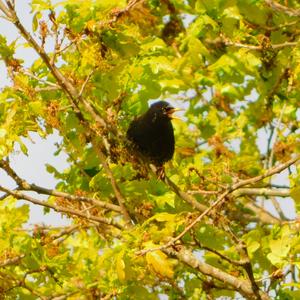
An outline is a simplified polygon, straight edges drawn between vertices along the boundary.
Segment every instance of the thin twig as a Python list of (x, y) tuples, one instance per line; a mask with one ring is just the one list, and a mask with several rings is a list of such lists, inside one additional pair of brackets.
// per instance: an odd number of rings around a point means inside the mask
[[(108, 129), (113, 133), (114, 131), (108, 123), (98, 114), (96, 112), (91, 104), (79, 94), (77, 89), (68, 78), (67, 79), (53, 63), (52, 65), (50, 58), (43, 48), (39, 46), (35, 39), (31, 35), (24, 27), (19, 20), (15, 11), (12, 7), (9, 7), (9, 13), (13, 16), (14, 24), (28, 43), (34, 48), (56, 79), (59, 85), (68, 96), (74, 109), (77, 113), (79, 118), (86, 127), (86, 130), (91, 133), (93, 138), (92, 141), (93, 145), (97, 151), (98, 156), (106, 171), (116, 196), (118, 200), (127, 225), (131, 226), (131, 219), (125, 205), (125, 200), (110, 169), (108, 164), (106, 161), (106, 157), (99, 147), (98, 143), (96, 141), (99, 136), (98, 132), (90, 125), (89, 120), (85, 118), (79, 107), (79, 103), (83, 104), (84, 108), (92, 117), (99, 128)], [(134, 0), (129, 3), (129, 7), (131, 8), (141, 1)], [(102, 138), (104, 140), (103, 135)]]
[(275, 145), (277, 141), (279, 128), (280, 128), (282, 120), (286, 106), (286, 103), (284, 103), (282, 108), (280, 114), (278, 121), (275, 128), (274, 129), (274, 138), (273, 146), (271, 150), (270, 156), (269, 157), (268, 168), (271, 168), (273, 164), (273, 159), (274, 155)]
[[(234, 42), (227, 39), (217, 39), (215, 40), (207, 40), (205, 41), (209, 44), (217, 44), (222, 43), (226, 46), (241, 48), (243, 48), (251, 50), (260, 51), (264, 50), (264, 47), (261, 45), (257, 45), (259, 46), (254, 45), (246, 44), (238, 42)], [(293, 47), (298, 45), (298, 42), (285, 42), (283, 43), (270, 45), (270, 49), (281, 49), (287, 47)]]
[(273, 9), (274, 10), (278, 12), (281, 12), (289, 16), (294, 17), (299, 17), (300, 15), (300, 9), (293, 9), (286, 6), (280, 4), (271, 0), (265, 0), (266, 5)]
[(6, 171), (9, 176), (17, 183), (19, 190), (33, 191), (42, 194), (52, 196), (59, 197), (74, 201), (88, 202), (96, 206), (118, 212), (121, 212), (121, 208), (119, 206), (99, 200), (88, 197), (69, 194), (68, 193), (52, 189), (48, 189), (34, 184), (30, 184), (26, 181), (18, 176), (14, 170), (10, 167), (9, 162), (10, 161), (0, 160), (0, 168)]
[(24, 74), (40, 82), (41, 83), (45, 84), (56, 89), (60, 89), (62, 88), (58, 85), (54, 83), (40, 78), (32, 73), (28, 70), (25, 70), (25, 69), (21, 72)]
[(92, 70), (88, 75), (85, 80), (80, 90), (79, 95), (80, 96), (82, 96), (83, 93), (85, 88), (91, 77), (95, 71), (96, 70)]
[(95, 148), (101, 163), (107, 174), (110, 180), (115, 195), (117, 199), (123, 215), (125, 219), (127, 227), (132, 227), (132, 223), (131, 218), (128, 212), (125, 204), (126, 202), (124, 196), (123, 196), (119, 187), (109, 166), (103, 153), (100, 149), (100, 148), (97, 144), (93, 144)]
[(0, 190), (6, 192), (6, 193), (11, 195), (17, 199), (25, 200), (37, 205), (49, 208), (54, 210), (58, 212), (64, 213), (81, 217), (89, 220), (94, 221), (108, 225), (110, 225), (122, 230), (123, 226), (112, 219), (108, 219), (103, 217), (93, 216), (94, 215), (89, 216), (89, 217), (82, 213), (81, 211), (60, 206), (51, 204), (44, 201), (39, 200), (27, 195), (26, 194), (19, 191), (11, 190), (4, 187), (0, 186)]
[(263, 174), (252, 178), (240, 181), (230, 187), (221, 194), (213, 204), (209, 207), (202, 213), (193, 221), (178, 235), (167, 243), (159, 247), (147, 249), (142, 250), (137, 252), (136, 255), (143, 255), (149, 252), (166, 249), (172, 246), (179, 240), (191, 229), (198, 223), (215, 208), (221, 204), (222, 204), (228, 195), (236, 190), (241, 187), (255, 183), (273, 175), (279, 173), (290, 166), (296, 162), (300, 159), (299, 155), (295, 156), (297, 157), (291, 159), (285, 163), (275, 167), (269, 170)]

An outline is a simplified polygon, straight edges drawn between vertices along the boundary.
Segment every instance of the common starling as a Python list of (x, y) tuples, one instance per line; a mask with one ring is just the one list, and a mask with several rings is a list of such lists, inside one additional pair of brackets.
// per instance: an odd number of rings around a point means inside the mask
[(171, 122), (172, 114), (180, 109), (173, 108), (170, 104), (164, 101), (160, 101), (151, 105), (147, 112), (132, 121), (127, 132), (127, 138), (132, 141), (137, 150), (150, 160), (154, 164), (158, 167), (162, 166), (164, 162), (169, 161), (172, 157), (174, 153), (174, 145), (175, 143), (173, 126)]

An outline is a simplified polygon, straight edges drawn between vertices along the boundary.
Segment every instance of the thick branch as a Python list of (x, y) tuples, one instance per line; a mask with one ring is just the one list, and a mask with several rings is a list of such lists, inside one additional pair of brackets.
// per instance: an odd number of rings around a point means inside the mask
[(21, 255), (11, 258), (9, 258), (1, 262), (0, 263), (0, 268), (15, 264), (19, 262), (24, 256), (25, 258), (25, 255)]
[(240, 188), (232, 193), (232, 196), (237, 197), (243, 196), (245, 195), (262, 196), (271, 197), (269, 196), (280, 197), (289, 197), (290, 195), (290, 191), (286, 189), (279, 189), (259, 188)]
[(0, 9), (11, 22), (13, 17), (14, 16), (12, 16), (10, 11), (3, 2), (4, 1), (0, 1)]
[[(174, 250), (169, 248), (164, 250), (168, 255), (174, 256), (180, 261), (184, 263), (194, 269), (204, 274), (212, 277), (232, 287), (243, 295), (249, 299), (257, 299), (256, 294), (255, 296), (255, 291), (253, 291), (251, 283), (247, 280), (240, 279), (229, 274), (204, 262), (197, 260), (193, 253), (187, 249), (183, 249), (178, 252)], [(261, 299), (265, 300), (270, 299), (264, 292), (260, 292)]]

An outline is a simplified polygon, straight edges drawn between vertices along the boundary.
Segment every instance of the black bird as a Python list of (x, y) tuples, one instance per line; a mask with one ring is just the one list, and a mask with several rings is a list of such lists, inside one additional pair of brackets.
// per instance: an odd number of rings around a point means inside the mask
[(180, 109), (173, 108), (170, 104), (164, 101), (160, 101), (151, 105), (147, 112), (132, 121), (127, 132), (127, 138), (132, 141), (137, 150), (150, 160), (154, 164), (158, 167), (161, 167), (165, 162), (170, 160), (174, 153), (174, 145), (175, 143), (173, 126), (171, 122), (172, 114)]

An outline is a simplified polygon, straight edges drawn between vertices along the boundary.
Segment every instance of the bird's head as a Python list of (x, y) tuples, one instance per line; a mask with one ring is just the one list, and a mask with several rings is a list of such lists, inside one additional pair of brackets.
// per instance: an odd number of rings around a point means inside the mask
[(162, 119), (169, 120), (174, 119), (173, 113), (177, 111), (179, 111), (182, 109), (172, 107), (168, 102), (163, 101), (160, 101), (153, 103), (150, 107), (147, 113), (154, 117), (155, 119), (159, 119), (164, 120)]

